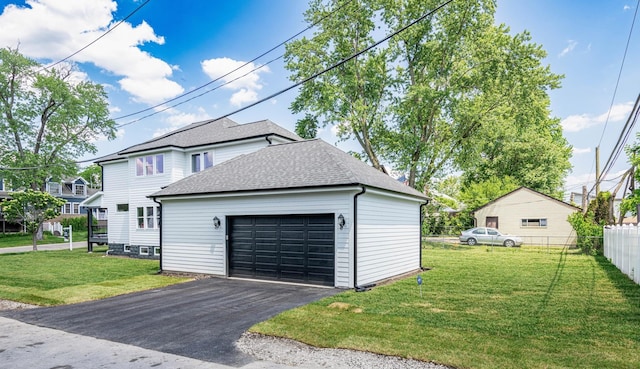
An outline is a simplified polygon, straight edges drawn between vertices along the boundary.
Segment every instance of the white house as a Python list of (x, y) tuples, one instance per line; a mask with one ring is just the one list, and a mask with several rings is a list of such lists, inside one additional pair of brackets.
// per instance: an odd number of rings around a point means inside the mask
[[(426, 196), (380, 172), (321, 140), (306, 141), (268, 121), (240, 125), (226, 119), (218, 121), (198, 123), (162, 137), (122, 151), (99, 161), (103, 168), (103, 192), (87, 201), (87, 205), (108, 208), (108, 242), (112, 253), (160, 257), (160, 270), (211, 274), (222, 276), (295, 282), (350, 288), (357, 288), (420, 268), (420, 206), (426, 202)], [(233, 139), (217, 139), (218, 135), (228, 137), (228, 131), (242, 132)]]
[[(117, 255), (136, 255), (140, 257), (158, 258), (160, 253), (160, 206), (147, 196), (178, 180), (234, 157), (261, 149), (271, 144), (299, 140), (298, 136), (267, 120), (241, 125), (227, 118), (214, 121), (198, 122), (102, 158), (96, 161), (102, 168), (103, 176), (102, 190), (83, 201), (82, 206), (95, 209), (107, 214), (109, 253)], [(93, 242), (104, 242), (103, 238), (95, 238)]]

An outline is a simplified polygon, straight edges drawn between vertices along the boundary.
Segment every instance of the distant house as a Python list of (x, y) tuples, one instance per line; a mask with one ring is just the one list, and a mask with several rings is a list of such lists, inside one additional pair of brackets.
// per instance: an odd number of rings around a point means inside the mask
[(90, 188), (88, 182), (82, 177), (63, 179), (62, 181), (56, 181), (50, 180), (46, 182), (46, 192), (65, 200), (66, 202), (61, 208), (61, 217), (71, 217), (86, 214), (87, 210), (79, 204), (87, 198), (98, 191)]
[(84, 201), (85, 206), (107, 209), (109, 254), (159, 258), (161, 271), (203, 273), (221, 276), (315, 284), (347, 288), (358, 288), (401, 274), (419, 270), (421, 257), (420, 208), (427, 200), (426, 196), (321, 140), (304, 140), (269, 121), (240, 124), (226, 119), (199, 122), (101, 159), (97, 162), (103, 167), (103, 191)]
[(476, 226), (497, 228), (503, 233), (514, 234), (522, 237), (525, 244), (534, 245), (575, 245), (577, 235), (567, 220), (569, 215), (582, 209), (531, 189), (525, 187), (521, 187), (496, 199), (473, 211), (474, 219)]

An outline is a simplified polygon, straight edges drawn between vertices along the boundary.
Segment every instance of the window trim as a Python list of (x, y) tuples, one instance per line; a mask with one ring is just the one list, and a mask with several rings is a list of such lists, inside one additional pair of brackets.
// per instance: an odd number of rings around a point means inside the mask
[(202, 171), (211, 167), (215, 165), (215, 156), (213, 150), (210, 149), (205, 151), (195, 152), (190, 155), (190, 161), (191, 173), (196, 173)]
[[(158, 230), (160, 227), (161, 215), (159, 206), (137, 206), (136, 209), (136, 230)], [(149, 209), (153, 210), (152, 211), (150, 216)], [(142, 227), (140, 226), (142, 223)]]
[[(548, 226), (548, 218), (521, 218), (521, 223), (520, 227), (523, 228), (547, 228)], [(530, 226), (529, 223), (533, 223)]]
[(164, 154), (154, 154), (137, 157), (135, 159), (135, 177), (146, 177), (163, 175), (165, 174), (164, 169)]
[[(140, 246), (139, 249), (139, 255), (149, 255), (149, 246)], [(146, 251), (143, 251), (144, 250)]]
[(130, 253), (131, 251), (131, 246), (129, 245), (124, 245), (123, 247), (123, 251), (126, 253)]
[(153, 249), (153, 256), (160, 256), (161, 250), (159, 246), (154, 246)]
[[(120, 204), (116, 204), (116, 212), (128, 212), (129, 210), (129, 204), (127, 203), (122, 203)], [(126, 209), (122, 209), (126, 207)]]

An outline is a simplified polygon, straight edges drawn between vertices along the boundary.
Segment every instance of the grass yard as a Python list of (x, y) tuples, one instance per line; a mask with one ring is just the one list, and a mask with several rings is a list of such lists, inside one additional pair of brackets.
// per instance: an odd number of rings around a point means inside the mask
[(423, 296), (419, 291), (415, 276), (362, 293), (350, 291), (281, 314), (250, 329), (254, 332), (286, 337), (321, 347), (350, 348), (435, 362), (460, 368), (640, 368), (640, 286), (636, 285), (603, 258), (583, 255), (574, 250), (537, 248), (474, 247), (442, 244), (423, 249), (423, 265), (433, 269), (421, 273), (423, 280)]
[[(6, 234), (0, 234), (0, 248), (20, 246), (32, 246), (32, 238), (30, 234), (19, 233), (21, 234), (8, 233)], [(48, 232), (43, 232), (43, 240), (36, 242), (39, 244), (47, 244), (62, 243), (66, 242), (63, 237), (55, 236)], [(72, 236), (74, 241), (87, 241), (87, 231), (74, 231)]]
[(138, 291), (162, 287), (189, 280), (188, 279), (158, 275), (158, 261), (104, 256), (105, 247), (96, 247), (91, 255), (84, 249), (75, 250), (47, 251), (7, 254), (0, 254), (0, 299), (5, 299), (43, 306), (67, 304), (99, 299)]

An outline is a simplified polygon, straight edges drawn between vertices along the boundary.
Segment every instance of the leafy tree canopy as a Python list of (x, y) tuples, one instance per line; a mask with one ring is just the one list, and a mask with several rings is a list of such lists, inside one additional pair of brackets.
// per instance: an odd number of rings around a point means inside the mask
[(44, 190), (46, 179), (51, 178), (57, 180), (74, 175), (77, 169), (74, 161), (83, 155), (97, 152), (94, 142), (100, 137), (111, 139), (115, 138), (115, 122), (109, 118), (107, 95), (102, 86), (85, 80), (80, 80), (71, 65), (46, 69), (35, 61), (20, 54), (17, 49), (1, 48), (0, 53), (0, 143), (1, 152), (0, 159), (0, 175), (10, 182), (13, 188), (27, 188)]
[(3, 213), (6, 219), (17, 222), (23, 225), (28, 233), (32, 234), (33, 244), (33, 251), (37, 250), (37, 235), (44, 221), (54, 218), (60, 214), (61, 207), (67, 202), (46, 192), (35, 191), (30, 189), (25, 190), (27, 191), (15, 192), (11, 194), (12, 199), (3, 203), (2, 208)]
[[(386, 43), (339, 66), (304, 84), (292, 105), (293, 112), (305, 114), (296, 127), (297, 133), (305, 137), (315, 136), (319, 128), (331, 125), (337, 128), (339, 139), (355, 139), (362, 147), (363, 155), (374, 167), (383, 170), (383, 161), (409, 173), (409, 185), (421, 189), (435, 178), (457, 170), (464, 171), (464, 184), (511, 176), (519, 184), (550, 194), (559, 189), (569, 168), (570, 147), (563, 138), (558, 120), (550, 117), (548, 91), (559, 87), (561, 76), (554, 74), (541, 61), (547, 55), (541, 47), (533, 43), (528, 33), (511, 35), (507, 26), (494, 24), (495, 1), (489, 0), (453, 1), (394, 37)], [(435, 0), (311, 0), (305, 18), (308, 23), (318, 23), (315, 35), (288, 43), (285, 59), (292, 80), (299, 81), (330, 67), (370, 45), (382, 36), (401, 29), (442, 3)]]

